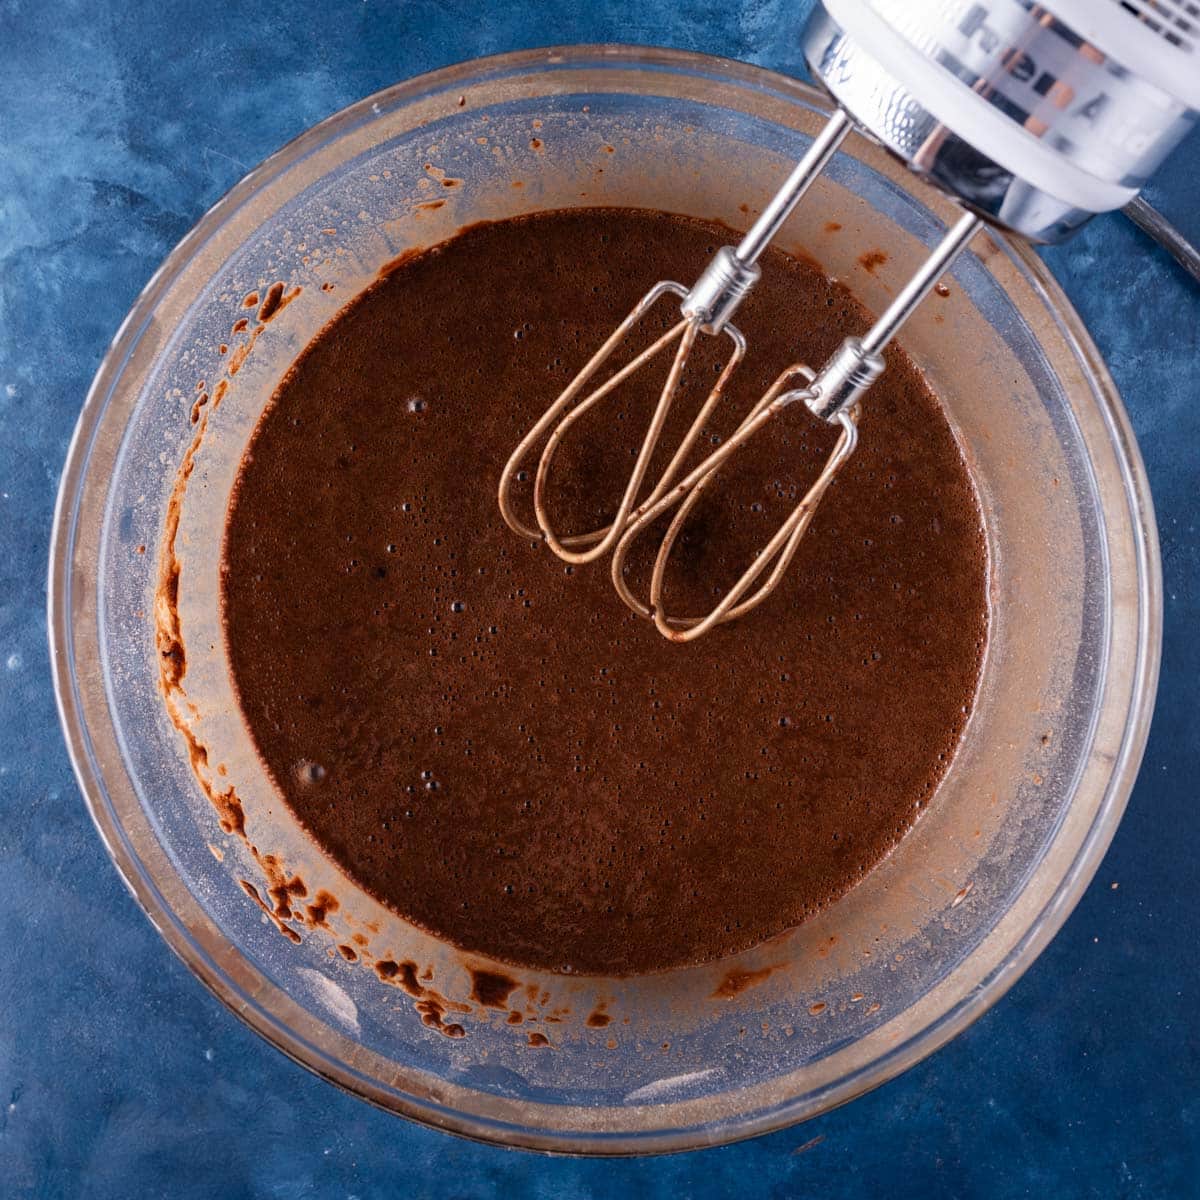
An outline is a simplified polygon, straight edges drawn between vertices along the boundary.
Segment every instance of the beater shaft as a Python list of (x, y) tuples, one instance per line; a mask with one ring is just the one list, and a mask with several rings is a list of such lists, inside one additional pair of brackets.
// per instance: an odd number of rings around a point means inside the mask
[(780, 402), (803, 399), (813, 414), (829, 421), (855, 404), (884, 370), (882, 352), (985, 222), (973, 214), (962, 215), (930, 253), (884, 312), (861, 338), (846, 338), (809, 386), (783, 395)]
[(788, 178), (771, 199), (738, 245), (736, 252), (738, 259), (745, 263), (755, 263), (772, 240), (773, 240), (817, 176), (821, 174), (854, 126), (845, 111), (839, 108), (834, 110)]

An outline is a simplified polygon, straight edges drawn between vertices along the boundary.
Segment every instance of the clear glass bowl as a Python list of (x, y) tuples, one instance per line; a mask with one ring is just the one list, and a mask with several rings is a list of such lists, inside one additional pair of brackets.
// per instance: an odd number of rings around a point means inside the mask
[[(49, 602), (54, 675), (64, 728), (88, 807), (124, 879), (171, 947), (235, 1013), (301, 1064), (377, 1104), (435, 1126), (506, 1144), (598, 1154), (675, 1150), (727, 1141), (805, 1119), (886, 1080), (945, 1042), (998, 999), (1056, 932), (1094, 872), (1124, 807), (1144, 745), (1157, 671), (1161, 617), (1158, 547), (1144, 471), (1124, 411), (1095, 349), (1048, 272), (1027, 249), (985, 235), (955, 269), (949, 297), (930, 297), (902, 340), (945, 399), (980, 486), (991, 553), (993, 628), (979, 700), (962, 747), (925, 817), (881, 867), (825, 914), (735, 961), (626, 981), (522, 973), (522, 991), (553, 1048), (530, 1047), (528, 1028), (469, 1001), (471, 957), (436, 943), (357, 891), (304, 839), (275, 799), (235, 714), (216, 606), (219, 539), (228, 491), (245, 441), (281, 373), (314, 333), (397, 253), (441, 240), (466, 222), (550, 207), (604, 204), (651, 206), (744, 224), (804, 150), (822, 118), (822, 99), (801, 83), (748, 66), (679, 52), (590, 47), (511, 54), (438, 71), (365, 100), (305, 133), (249, 175), (200, 222), (154, 276), (116, 337), (88, 396), (65, 468), (55, 524)], [(163, 705), (154, 637), (154, 589), (166, 510), (196, 429), (189, 416), (201, 380), (209, 393), (223, 376), (229, 391), (210, 414), (179, 509), (180, 610), (189, 651), (187, 717), (223, 787), (237, 783), (251, 841), (343, 900), (332, 929), (287, 942), (238, 884), (260, 876), (243, 843), (223, 833)], [(782, 245), (811, 254), (878, 310), (936, 235), (950, 207), (872, 146), (853, 140), (785, 229)], [(368, 964), (386, 956), (428, 964), (439, 992), (460, 1005), (465, 1037), (450, 1039), (421, 1023), (407, 994), (380, 981)], [(248, 335), (231, 331), (245, 296), (276, 281), (303, 291), (262, 333), (235, 377), (227, 372)], [(877, 248), (889, 257), (872, 275), (857, 260)], [(358, 945), (354, 965), (333, 950)]]

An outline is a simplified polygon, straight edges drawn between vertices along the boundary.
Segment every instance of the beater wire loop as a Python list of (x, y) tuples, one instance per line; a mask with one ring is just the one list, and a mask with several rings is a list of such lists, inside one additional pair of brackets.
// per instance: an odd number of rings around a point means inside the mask
[[(684, 317), (599, 386), (577, 399), (638, 322), (665, 295), (687, 296), (687, 288), (666, 280), (653, 288), (642, 298), (517, 446), (502, 472), (499, 488), (499, 508), (510, 529), (532, 539), (542, 538), (556, 555), (570, 564), (590, 563), (610, 551), (624, 532), (645, 485), (647, 475), (680, 387), (682, 375), (702, 328), (700, 318)], [(612, 522), (598, 529), (569, 535), (556, 532), (546, 499), (555, 455), (576, 423), (652, 360), (676, 343), (671, 364)], [(746, 350), (745, 340), (736, 327), (727, 323), (721, 332), (733, 343), (730, 355), (663, 472), (641, 504), (653, 504), (664, 494), (687, 460)], [(533, 489), (534, 527), (522, 521), (515, 513), (511, 489), (541, 440), (546, 439), (537, 462)]]
[[(611, 562), (611, 579), (620, 597), (632, 611), (652, 621), (662, 635), (675, 642), (688, 642), (703, 635), (716, 625), (740, 617), (762, 603), (779, 584), (815, 514), (819, 502), (857, 445), (857, 406), (837, 415), (840, 435), (819, 475), (759, 554), (717, 605), (705, 616), (667, 615), (663, 601), (664, 580), (671, 552), (693, 510), (725, 464), (787, 408), (810, 393), (790, 386), (799, 378), (810, 385), (816, 376), (806, 365), (798, 364), (785, 369), (742, 422), (732, 436), (662, 497), (637, 507), (616, 546)], [(652, 568), (648, 602), (637, 599), (629, 585), (625, 568), (627, 557), (638, 537), (674, 507), (675, 511), (660, 544)], [(767, 579), (743, 600), (769, 566)]]

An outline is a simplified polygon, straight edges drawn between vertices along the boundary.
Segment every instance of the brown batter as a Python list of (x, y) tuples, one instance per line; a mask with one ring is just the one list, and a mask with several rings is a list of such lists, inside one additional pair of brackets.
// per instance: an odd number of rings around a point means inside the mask
[[(973, 700), (986, 633), (986, 559), (975, 493), (939, 404), (899, 350), (864, 408), (859, 449), (827, 497), (782, 588), (762, 609), (689, 646), (672, 645), (621, 606), (602, 563), (573, 569), (503, 526), (494, 500), (499, 470), (517, 439), (655, 278), (694, 279), (728, 230), (658, 213), (587, 209), (473, 227), (437, 250), (404, 261), (336, 319), (294, 364), (257, 430), (228, 513), (223, 602), (235, 682), (250, 730), (279, 789), (314, 838), (360, 884), (419, 925), (463, 947), (526, 966), (609, 974), (637, 973), (719, 958), (792, 927), (851, 887), (906, 833), (949, 763)], [(795, 406), (702, 508), (673, 568), (673, 597), (693, 609), (734, 578), (814, 476), (833, 435)], [(710, 445), (790, 361), (822, 362), (844, 333), (865, 328), (865, 313), (811, 264), (768, 251), (762, 283), (738, 316), (751, 345)], [(647, 373), (561, 455), (565, 482), (554, 496), (572, 529), (603, 518), (629, 469), (631, 448), (663, 373)], [(726, 345), (704, 338), (679, 409), (687, 410), (716, 371)]]

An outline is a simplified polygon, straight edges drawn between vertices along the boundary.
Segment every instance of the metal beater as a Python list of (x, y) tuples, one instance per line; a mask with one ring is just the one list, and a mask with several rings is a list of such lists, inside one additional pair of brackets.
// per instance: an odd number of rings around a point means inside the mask
[[(883, 350), (985, 222), (1041, 243), (1063, 241), (1094, 214), (1129, 205), (1153, 170), (1190, 129), (1200, 108), (1200, 8), (1191, 0), (851, 0), (822, 0), (807, 24), (803, 49), (813, 74), (838, 105), (802, 160), (737, 247), (722, 247), (690, 290), (670, 280), (653, 286), (516, 447), (501, 476), (498, 503), (508, 526), (525, 536), (543, 538), (557, 556), (572, 564), (593, 561), (612, 550), (612, 581), (623, 601), (672, 641), (688, 641), (755, 608), (779, 585), (829, 486), (856, 446), (860, 400), (884, 369)], [(799, 362), (787, 368), (718, 449), (678, 479), (747, 348), (731, 318), (760, 276), (758, 258), (854, 127), (874, 138), (969, 210), (957, 220), (865, 336), (846, 339), (818, 372)], [(670, 615), (662, 604), (667, 561), (688, 518), (723, 466), (781, 413), (799, 400), (814, 417), (839, 426), (839, 437), (816, 480), (740, 578), (707, 615)], [(674, 357), (613, 520), (601, 529), (570, 535), (556, 534), (548, 509), (547, 486), (556, 452), (575, 424), (631, 376), (674, 345)], [(642, 494), (689, 356), (699, 336), (729, 336), (733, 350), (661, 476)], [(637, 323), (667, 295), (681, 297), (680, 321), (621, 369), (583, 394)], [(638, 600), (627, 583), (626, 559), (633, 542), (674, 508), (651, 570), (648, 601)], [(513, 509), (512, 485), (543, 438), (533, 486), (534, 527), (520, 520)]]
[[(499, 486), (499, 506), (508, 526), (527, 537), (543, 537), (556, 555), (570, 563), (589, 563), (612, 549), (629, 524), (633, 509), (678, 390), (679, 380), (699, 334), (728, 336), (732, 343), (730, 356), (665, 470), (638, 510), (659, 501), (685, 461), (746, 351), (745, 338), (731, 321), (740, 304), (762, 275), (756, 262), (852, 128), (849, 118), (840, 112), (834, 115), (737, 247), (722, 247), (690, 290), (673, 281), (661, 281), (649, 290), (521, 441), (505, 466)], [(675, 343), (679, 343), (613, 522), (602, 529), (560, 538), (553, 530), (547, 510), (545, 491), (555, 453), (573, 425), (632, 375)], [(566, 416), (562, 416), (639, 321), (667, 294), (681, 297), (681, 320), (619, 371), (587, 394)], [(521, 522), (512, 508), (512, 485), (534, 448), (550, 431), (539, 459), (534, 484), (535, 529)]]

